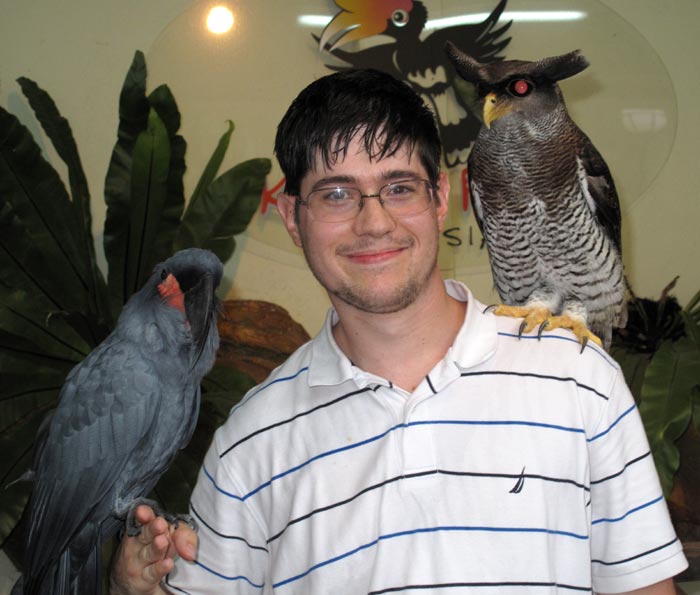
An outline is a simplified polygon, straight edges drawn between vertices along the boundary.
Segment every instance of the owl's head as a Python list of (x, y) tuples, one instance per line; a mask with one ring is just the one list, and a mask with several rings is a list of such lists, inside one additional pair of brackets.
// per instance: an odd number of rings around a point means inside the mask
[(556, 82), (578, 74), (590, 64), (578, 50), (558, 56), (550, 57), (535, 61), (510, 60), (487, 63), (478, 62), (460, 50), (452, 42), (447, 42), (445, 49), (458, 74), (466, 81), (475, 85), (479, 99), (483, 102), (483, 111), (484, 123), (487, 128), (495, 121), (512, 113), (517, 113), (528, 119), (540, 117), (554, 110), (564, 107), (563, 96)]

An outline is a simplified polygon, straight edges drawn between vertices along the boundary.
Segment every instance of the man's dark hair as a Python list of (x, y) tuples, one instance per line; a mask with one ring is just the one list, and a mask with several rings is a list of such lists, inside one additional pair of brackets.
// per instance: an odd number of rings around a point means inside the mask
[(419, 96), (404, 83), (380, 71), (369, 69), (341, 71), (318, 79), (305, 88), (292, 103), (278, 127), (275, 142), (275, 153), (286, 179), (285, 193), (299, 196), (301, 180), (314, 167), (317, 158), (321, 158), (327, 167), (344, 157), (351, 141), (359, 132), (365, 149), (372, 159), (380, 159), (394, 154), (404, 146), (410, 151), (416, 150), (431, 182), (436, 184), (439, 173), (441, 146), (433, 115)]

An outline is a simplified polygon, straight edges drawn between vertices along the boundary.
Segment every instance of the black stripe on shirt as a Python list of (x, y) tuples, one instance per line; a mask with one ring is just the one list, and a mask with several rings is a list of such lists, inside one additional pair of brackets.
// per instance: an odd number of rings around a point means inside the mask
[(408, 585), (386, 588), (369, 592), (368, 595), (378, 595), (395, 592), (414, 590), (431, 590), (451, 588), (482, 588), (505, 587), (554, 587), (577, 591), (592, 592), (592, 587), (586, 587), (554, 582), (546, 582), (526, 581), (520, 582), (515, 581), (511, 582), (462, 582)]
[(611, 566), (628, 562), (645, 556), (656, 552), (666, 548), (672, 545), (678, 541), (678, 537), (675, 537), (674, 539), (655, 548), (650, 549), (630, 557), (620, 560), (610, 562), (596, 559), (592, 559), (592, 563), (595, 563), (607, 566)]
[(240, 536), (223, 534), (215, 529), (208, 523), (206, 522), (195, 508), (193, 504), (189, 504), (192, 512), (200, 522), (216, 535), (224, 539), (237, 540), (245, 543), (248, 548), (255, 550), (260, 550), (269, 553), (269, 551), (266, 547), (262, 546), (258, 546), (250, 544), (246, 539)]
[(651, 451), (648, 451), (642, 455), (631, 460), (624, 465), (622, 469), (615, 473), (605, 477), (595, 480), (590, 481), (591, 485), (599, 484), (619, 476), (625, 472), (628, 467), (642, 460), (651, 455)]
[(562, 377), (547, 375), (532, 373), (505, 371), (481, 371), (477, 372), (465, 372), (461, 373), (461, 377), (480, 376), (492, 376), (496, 375), (511, 376), (534, 378), (544, 380), (551, 380), (561, 382), (573, 382), (577, 387), (588, 391), (605, 400), (609, 400), (608, 396), (607, 396), (595, 389), (578, 381), (572, 377)]
[(235, 448), (241, 444), (254, 437), (272, 429), (288, 424), (297, 419), (310, 414), (314, 412), (338, 403), (353, 396), (370, 391), (377, 391), (380, 385), (366, 387), (343, 395), (335, 399), (319, 405), (309, 410), (297, 414), (290, 418), (283, 420), (262, 428), (246, 436), (224, 450), (218, 457), (222, 458), (229, 453)]
[(170, 579), (170, 574), (168, 574), (167, 576), (166, 574), (164, 581), (168, 588), (174, 591), (185, 594), (185, 595), (189, 595), (191, 594), (187, 591), (183, 589), (177, 587), (171, 584)]
[(317, 514), (346, 505), (363, 495), (367, 493), (400, 480), (406, 480), (439, 474), (450, 476), (514, 479), (526, 478), (531, 479), (538, 479), (544, 481), (569, 484), (589, 492), (588, 487), (573, 480), (561, 478), (550, 477), (534, 474), (515, 474), (457, 471), (437, 469), (409, 474), (405, 474), (391, 478), (365, 488), (353, 495), (345, 499), (311, 511), (288, 522), (286, 526), (279, 532), (268, 539), (266, 543), (269, 544), (277, 539), (292, 525), (308, 519)]

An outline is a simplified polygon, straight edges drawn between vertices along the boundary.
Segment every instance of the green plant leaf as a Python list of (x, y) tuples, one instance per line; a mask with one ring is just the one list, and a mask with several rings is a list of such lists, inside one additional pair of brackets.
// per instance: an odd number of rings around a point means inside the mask
[(161, 218), (167, 197), (167, 186), (170, 158), (170, 145), (166, 128), (155, 110), (151, 108), (147, 129), (139, 135), (134, 147), (131, 186), (131, 205), (128, 248), (127, 255), (127, 273), (126, 282), (129, 296), (136, 292), (145, 283), (157, 261), (154, 252), (160, 226)]
[[(45, 353), (78, 361), (82, 360), (89, 352), (99, 339), (88, 334), (88, 339), (75, 328), (79, 325), (62, 313), (52, 314), (48, 313), (41, 300), (21, 289), (14, 289), (4, 288), (0, 293), (0, 331), (31, 341), (40, 346)], [(84, 331), (89, 334), (89, 328)]]
[(167, 184), (167, 193), (160, 220), (159, 229), (153, 250), (153, 262), (160, 262), (171, 256), (174, 252), (173, 247), (176, 235), (178, 231), (185, 204), (183, 179), (186, 168), (185, 161), (186, 143), (183, 137), (177, 134), (180, 125), (181, 117), (174, 98), (169, 88), (165, 85), (161, 85), (148, 96), (149, 103), (156, 111), (166, 127), (170, 144), (170, 160)]
[(0, 206), (0, 245), (1, 277), (20, 283), (29, 290), (40, 292), (59, 309), (86, 311), (91, 309), (87, 294), (89, 283), (76, 262), (84, 260), (75, 241), (79, 234), (68, 195), (57, 173), (44, 158), (27, 129), (12, 115), (0, 107), (0, 194), (4, 201)]
[(234, 129), (234, 124), (232, 120), (227, 120), (228, 130), (220, 137), (219, 141), (202, 174), (190, 199), (189, 204), (191, 208), (195, 207), (207, 189), (216, 177), (227, 150), (230, 143), (230, 139)]
[(193, 246), (210, 249), (224, 262), (229, 259), (235, 248), (235, 235), (245, 230), (256, 211), (260, 203), (265, 177), (270, 170), (271, 164), (270, 159), (252, 159), (235, 166), (214, 180), (196, 204), (190, 204), (184, 214), (180, 233), (178, 239), (177, 249)]
[(686, 430), (690, 422), (692, 409), (691, 395), (694, 388), (700, 384), (700, 352), (694, 342), (686, 337), (674, 342), (668, 341), (663, 342), (651, 361), (646, 371), (639, 409), (646, 431), (665, 495), (669, 495), (673, 486), (675, 474), (679, 464), (679, 455), (676, 442)]
[(648, 365), (651, 358), (649, 354), (637, 352), (618, 345), (612, 344), (610, 351), (610, 355), (617, 361), (621, 368), (627, 385), (638, 404), (641, 399), (641, 392), (645, 374)]
[(92, 233), (92, 219), (90, 207), (90, 197), (87, 180), (84, 172), (77, 147), (69, 123), (60, 113), (51, 97), (33, 81), (25, 77), (20, 77), (18, 81), (36, 116), (59, 156), (67, 166), (73, 209), (79, 235), (78, 242), (79, 249), (78, 256), (84, 256), (76, 260), (76, 266), (81, 268), (81, 275), (89, 281), (91, 287), (89, 294), (93, 301), (92, 308), (100, 320), (106, 320), (109, 315), (108, 309), (106, 284), (96, 261), (94, 239)]
[(145, 93), (146, 85), (146, 66), (143, 54), (137, 50), (124, 82), (119, 99), (119, 125), (116, 142), (111, 158), (105, 181), (105, 201), (107, 208), (104, 232), (104, 248), (109, 270), (108, 285), (114, 320), (130, 295), (130, 290), (127, 286), (127, 250), (130, 224), (132, 155), (137, 138), (147, 127), (150, 107)]
[(700, 291), (698, 291), (691, 299), (686, 306), (684, 310), (690, 317), (693, 321), (696, 326), (700, 325)]
[(685, 309), (682, 313), (684, 324), (684, 329), (686, 334), (698, 347), (700, 350), (700, 328), (698, 320), (694, 316), (694, 311)]

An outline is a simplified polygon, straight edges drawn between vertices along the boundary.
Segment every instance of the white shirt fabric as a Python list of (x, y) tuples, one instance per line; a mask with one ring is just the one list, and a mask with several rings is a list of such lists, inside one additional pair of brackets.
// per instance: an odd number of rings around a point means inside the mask
[(449, 294), (468, 303), (467, 315), (452, 348), (411, 394), (354, 366), (339, 349), (330, 332), (337, 315), (331, 310), (322, 331), (244, 397), (215, 435), (192, 496), (192, 512), (200, 526), (197, 562), (179, 562), (165, 583), (173, 593), (214, 594), (359, 595), (404, 592), (451, 594), (476, 591), (488, 594), (618, 592), (642, 587), (675, 575), (688, 565), (674, 533), (638, 412), (617, 364), (599, 347), (589, 344), (582, 354), (577, 341), (567, 330), (517, 337), (520, 321), (488, 314), (463, 284), (447, 281)]

